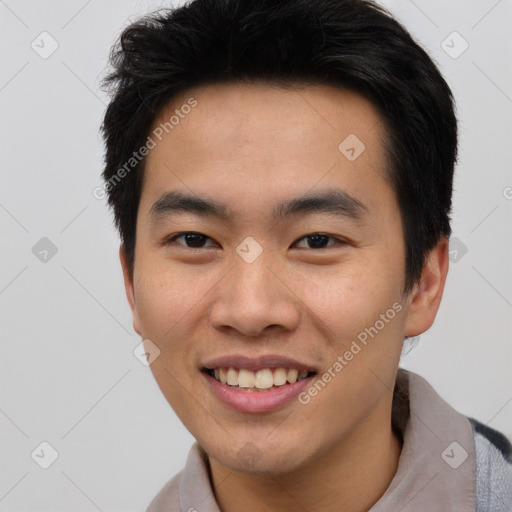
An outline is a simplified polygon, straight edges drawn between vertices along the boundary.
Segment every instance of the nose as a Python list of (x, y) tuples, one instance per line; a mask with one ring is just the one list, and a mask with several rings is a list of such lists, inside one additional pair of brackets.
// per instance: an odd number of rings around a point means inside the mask
[(279, 329), (292, 331), (297, 328), (300, 318), (300, 301), (293, 289), (293, 284), (284, 272), (278, 270), (275, 265), (270, 268), (268, 259), (262, 255), (255, 261), (249, 264), (241, 260), (236, 263), (219, 284), (219, 293), (212, 307), (210, 314), (210, 322), (214, 328), (224, 330), (234, 330), (248, 337), (258, 337), (264, 335), (265, 330)]

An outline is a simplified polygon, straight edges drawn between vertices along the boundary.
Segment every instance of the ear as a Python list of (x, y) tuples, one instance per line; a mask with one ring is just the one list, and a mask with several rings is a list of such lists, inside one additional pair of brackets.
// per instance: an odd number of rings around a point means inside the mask
[(408, 298), (409, 305), (405, 327), (405, 336), (410, 337), (419, 335), (429, 329), (433, 323), (439, 307), (443, 293), (449, 266), (448, 238), (442, 236), (438, 243), (427, 256), (420, 279), (415, 285)]
[(119, 255), (123, 273), (125, 289), (127, 298), (132, 312), (133, 323), (133, 327), (136, 332), (141, 336), (140, 320), (138, 314), (135, 298), (133, 279), (129, 271), (124, 245), (121, 244), (119, 251)]

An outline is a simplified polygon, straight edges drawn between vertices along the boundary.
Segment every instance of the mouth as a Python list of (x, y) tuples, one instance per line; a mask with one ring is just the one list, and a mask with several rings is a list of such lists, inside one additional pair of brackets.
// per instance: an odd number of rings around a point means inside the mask
[(230, 409), (242, 413), (268, 413), (282, 408), (292, 403), (302, 391), (310, 385), (317, 372), (303, 367), (256, 367), (253, 363), (251, 369), (232, 366), (203, 367), (201, 373), (204, 377), (208, 388), (215, 398)]
[(261, 368), (256, 370), (252, 370), (244, 368), (226, 367), (218, 367), (216, 368), (203, 368), (202, 372), (214, 379), (222, 385), (238, 391), (253, 392), (268, 392), (274, 389), (293, 384), (313, 377), (318, 372), (299, 368), (288, 368), (284, 367), (276, 368)]

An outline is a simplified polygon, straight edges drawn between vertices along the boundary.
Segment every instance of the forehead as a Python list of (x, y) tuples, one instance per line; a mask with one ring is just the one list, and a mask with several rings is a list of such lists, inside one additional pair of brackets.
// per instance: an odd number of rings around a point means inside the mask
[(194, 193), (220, 196), (237, 200), (241, 206), (248, 201), (264, 202), (270, 191), (281, 196), (303, 194), (319, 184), (323, 186), (341, 186), (354, 196), (370, 186), (378, 188), (388, 184), (387, 161), (383, 143), (386, 134), (379, 111), (367, 100), (355, 92), (330, 86), (316, 85), (277, 86), (266, 83), (227, 83), (209, 85), (193, 88), (173, 98), (161, 111), (155, 120), (149, 134), (156, 144), (146, 158), (143, 190), (155, 200), (159, 194), (174, 188), (188, 188)]
[[(371, 143), (368, 136), (372, 131), (376, 137), (384, 133), (382, 119), (376, 107), (362, 96), (354, 91), (326, 85), (309, 85), (299, 84), (279, 85), (262, 82), (247, 83), (230, 82), (195, 87), (176, 96), (164, 107), (154, 121), (152, 130), (161, 128), (163, 138), (172, 132), (177, 141), (187, 128), (191, 128), (199, 135), (196, 139), (202, 146), (222, 141), (235, 143), (240, 142), (249, 143), (256, 138), (278, 146), (287, 138), (302, 140), (327, 131), (341, 135), (348, 129)], [(187, 107), (192, 98), (198, 103), (192, 108)], [(172, 126), (164, 126), (173, 117)]]

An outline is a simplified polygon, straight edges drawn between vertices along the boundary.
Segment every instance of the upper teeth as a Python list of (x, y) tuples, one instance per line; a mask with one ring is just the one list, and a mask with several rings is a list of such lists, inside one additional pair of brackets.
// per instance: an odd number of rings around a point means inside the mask
[(273, 386), (280, 386), (289, 383), (294, 383), (298, 380), (306, 378), (308, 374), (308, 370), (303, 370), (280, 368), (273, 369), (267, 368), (254, 371), (230, 367), (228, 368), (218, 368), (214, 369), (214, 377), (223, 384), (245, 388), (267, 389)]

